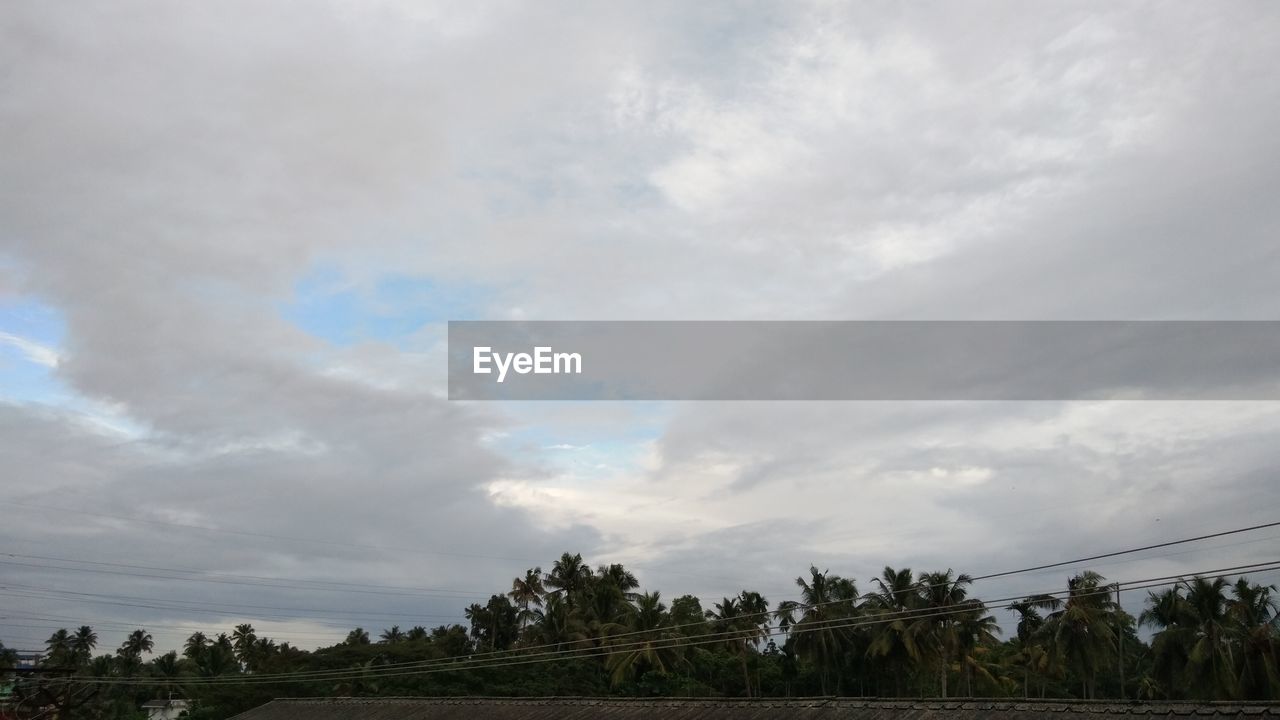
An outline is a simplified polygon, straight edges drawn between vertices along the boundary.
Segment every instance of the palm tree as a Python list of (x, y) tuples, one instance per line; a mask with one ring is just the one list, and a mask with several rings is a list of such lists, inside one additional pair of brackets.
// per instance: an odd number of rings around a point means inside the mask
[(236, 660), (233, 646), (229, 638), (224, 634), (220, 634), (217, 640), (205, 647), (194, 659), (199, 675), (203, 677), (215, 677), (225, 675), (240, 670), (239, 665)]
[(535, 567), (526, 571), (524, 578), (514, 578), (509, 596), (521, 608), (520, 621), (522, 628), (532, 619), (531, 607), (542, 607), (542, 596), (545, 592), (542, 577), (541, 567)]
[(1228, 627), (1226, 588), (1227, 581), (1220, 577), (1210, 581), (1198, 576), (1185, 584), (1187, 591), (1185, 605), (1194, 620), (1195, 628), (1195, 639), (1189, 649), (1187, 668), (1187, 679), (1203, 699), (1210, 700), (1228, 698), (1234, 696), (1235, 676), (1230, 648), (1228, 643), (1231, 633)]
[[(1019, 617), (1016, 632), (1019, 648), (1017, 662), (1024, 668), (1024, 697), (1030, 698), (1030, 682), (1033, 669), (1039, 677), (1048, 667), (1049, 661), (1048, 653), (1040, 640), (1041, 630), (1045, 622), (1039, 610), (1057, 610), (1062, 602), (1052, 595), (1038, 594), (1024, 598), (1009, 605), (1008, 609), (1018, 613)], [(1041, 679), (1040, 688), (1043, 697), (1044, 683)]]
[(563, 596), (570, 607), (574, 606), (578, 597), (582, 594), (592, 576), (590, 567), (584, 563), (580, 554), (572, 554), (565, 552), (553, 565), (545, 580), (545, 586), (551, 588), (553, 593)]
[(127, 675), (131, 675), (141, 664), (141, 656), (152, 651), (154, 644), (152, 636), (143, 629), (137, 629), (128, 635), (116, 652)]
[(358, 627), (349, 632), (344, 642), (348, 645), (366, 645), (370, 644), (370, 638), (369, 633), (362, 628)]
[(919, 585), (909, 568), (898, 570), (885, 566), (881, 577), (873, 579), (880, 589), (869, 597), (866, 604), (869, 610), (883, 619), (874, 626), (873, 634), (866, 653), (869, 657), (878, 658), (885, 662), (885, 668), (894, 679), (895, 695), (901, 695), (901, 678), (906, 677), (912, 665), (924, 661), (926, 654), (924, 632), (927, 627), (912, 620), (912, 611), (920, 605)]
[(956, 639), (954, 648), (966, 685), (966, 695), (973, 697), (973, 679), (976, 673), (993, 686), (998, 684), (998, 680), (989, 669), (989, 665), (981, 660), (981, 655), (997, 642), (996, 636), (1001, 632), (999, 625), (995, 618), (988, 614), (985, 604), (975, 599), (967, 599), (958, 603), (949, 631)]
[(1231, 619), (1231, 630), (1240, 647), (1239, 669), (1237, 679), (1240, 696), (1248, 700), (1262, 700), (1280, 696), (1280, 643), (1277, 639), (1278, 613), (1277, 603), (1272, 594), (1276, 590), (1275, 586), (1263, 586), (1249, 582), (1247, 578), (1240, 577), (1232, 588), (1233, 597), (1229, 603), (1228, 612)]
[(1068, 585), (1068, 596), (1061, 610), (1056, 611), (1047, 618), (1044, 630), (1048, 635), (1055, 659), (1061, 658), (1075, 672), (1081, 683), (1081, 699), (1092, 698), (1097, 670), (1110, 661), (1116, 654), (1116, 607), (1111, 595), (1111, 587), (1104, 583), (1105, 578), (1093, 571), (1085, 571), (1070, 579)]
[(268, 661), (279, 652), (279, 648), (273, 640), (267, 637), (258, 637), (250, 647), (249, 656), (249, 669), (254, 672), (260, 671)]
[(392, 627), (382, 632), (380, 636), (380, 642), (384, 644), (394, 644), (399, 643), (405, 640), (405, 635), (398, 625), (393, 625)]
[[(606, 669), (610, 671), (611, 684), (615, 685), (645, 669), (664, 675), (668, 674), (681, 660), (681, 652), (677, 644), (681, 636), (670, 628), (671, 620), (658, 592), (638, 594), (624, 624), (615, 627), (626, 632), (626, 637), (620, 640), (623, 648), (610, 653), (606, 661)], [(606, 639), (606, 647), (613, 644)]]
[(563, 597), (554, 593), (546, 596), (544, 607), (534, 611), (534, 623), (531, 627), (531, 635), (538, 643), (552, 645), (557, 651), (583, 642), (587, 637), (585, 625)]
[[(851, 631), (847, 628), (830, 627), (834, 622), (854, 617), (856, 613), (857, 589), (853, 582), (810, 566), (810, 580), (798, 576), (795, 581), (800, 590), (801, 602), (787, 601), (780, 604), (775, 616), (779, 621), (779, 626), (794, 639), (794, 651), (800, 657), (812, 663), (818, 671), (822, 694), (827, 695), (831, 673), (836, 673), (837, 694), (840, 694), (838, 668), (851, 644)], [(801, 617), (795, 618), (795, 612), (802, 609)]]
[(926, 651), (934, 655), (938, 670), (941, 697), (947, 698), (947, 680), (952, 661), (959, 653), (962, 641), (961, 634), (958, 629), (960, 619), (951, 612), (967, 601), (967, 586), (973, 581), (969, 575), (963, 574), (953, 578), (953, 571), (949, 569), (944, 572), (925, 573), (920, 579), (921, 606), (929, 611), (915, 623), (924, 623), (916, 632), (927, 644)]
[(92, 659), (92, 653), (98, 642), (98, 636), (90, 626), (84, 624), (76, 631), (71, 639), (72, 661), (78, 667), (86, 664)]
[(151, 673), (157, 677), (167, 679), (173, 679), (178, 677), (180, 673), (180, 667), (178, 661), (178, 656), (176, 651), (171, 651), (155, 658), (151, 661), (150, 666)]
[(621, 564), (616, 563), (598, 568), (596, 576), (598, 581), (612, 587), (628, 601), (633, 600), (637, 597), (633, 591), (639, 587), (639, 582), (635, 575), (629, 571)]
[(1176, 586), (1160, 592), (1148, 591), (1147, 608), (1139, 615), (1139, 624), (1158, 628), (1151, 641), (1152, 673), (1151, 684), (1159, 686), (1168, 698), (1180, 698), (1183, 685), (1182, 677), (1188, 663), (1190, 649), (1195, 641), (1195, 622), (1194, 617), (1183, 596), (1181, 586)]
[(429, 631), (424, 627), (419, 625), (412, 628), (406, 633), (405, 638), (406, 641), (415, 642), (425, 640), (429, 637)]
[(152, 651), (154, 644), (152, 636), (143, 629), (138, 629), (131, 632), (124, 642), (122, 646), (126, 654), (135, 657), (140, 657), (144, 654), (148, 654)]
[(209, 638), (202, 632), (196, 631), (185, 641), (183, 653), (188, 659), (195, 660), (199, 658), (211, 644)]
[(246, 669), (250, 663), (251, 655), (253, 646), (257, 639), (253, 626), (247, 623), (236, 625), (232, 634), (233, 646), (236, 658)]
[(47, 651), (45, 661), (49, 665), (60, 666), (71, 664), (72, 656), (72, 636), (64, 627), (54, 632), (46, 642)]
[(767, 632), (769, 615), (768, 604), (764, 597), (756, 592), (744, 590), (735, 598), (725, 598), (719, 603), (714, 604), (715, 609), (706, 611), (706, 616), (711, 622), (712, 631), (723, 636), (723, 645), (739, 657), (743, 676), (746, 696), (751, 698), (751, 684), (748, 657), (752, 649)]

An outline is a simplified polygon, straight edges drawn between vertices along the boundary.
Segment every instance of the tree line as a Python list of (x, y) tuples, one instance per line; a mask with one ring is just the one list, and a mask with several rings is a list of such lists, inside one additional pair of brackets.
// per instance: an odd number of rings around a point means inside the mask
[[(688, 594), (666, 602), (658, 592), (641, 592), (636, 576), (619, 563), (592, 568), (579, 554), (564, 553), (545, 573), (538, 566), (513, 579), (510, 589), (464, 609), (465, 624), (385, 628), (376, 635), (355, 627), (340, 644), (308, 651), (258, 635), (249, 623), (219, 634), (192, 633), (182, 648), (144, 660), (155, 644), (145, 629), (132, 632), (114, 654), (95, 655), (97, 635), (89, 625), (51, 635), (42, 664), (78, 682), (72, 685), (46, 676), (19, 681), (13, 691), (36, 707), (56, 706), (66, 698), (63, 717), (124, 717), (148, 697), (172, 691), (199, 701), (193, 717), (224, 717), (279, 695), (523, 695), (760, 696), (841, 695), (892, 697), (1125, 698), (1147, 700), (1259, 700), (1280, 698), (1280, 631), (1274, 587), (1239, 578), (1193, 578), (1148, 590), (1143, 611), (1135, 618), (1120, 607), (1116, 586), (1091, 570), (1070, 576), (1063, 591), (999, 603), (1015, 613), (1016, 625), (1005, 639), (989, 604), (971, 594), (972, 577), (949, 570), (921, 573), (888, 567), (861, 592), (854, 580), (813, 567), (795, 581), (801, 598), (772, 604), (760, 593), (747, 589), (706, 606)], [(413, 662), (433, 672), (391, 672)], [(69, 687), (87, 688), (75, 705)], [(0, 663), (13, 661), (0, 644)], [(1149, 643), (1138, 636), (1139, 627), (1150, 631)]]

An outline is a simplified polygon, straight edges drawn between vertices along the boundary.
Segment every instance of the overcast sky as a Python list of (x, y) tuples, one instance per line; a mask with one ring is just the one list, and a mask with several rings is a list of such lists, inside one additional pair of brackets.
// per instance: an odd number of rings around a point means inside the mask
[[(712, 599), (748, 588), (782, 601), (811, 563), (857, 579), (864, 591), (883, 565), (986, 573), (1277, 520), (1280, 403), (451, 403), (445, 399), (444, 322), (464, 319), (1280, 319), (1280, 75), (1276, 69), (1280, 6), (1273, 2), (867, 3), (81, 2), (14, 1), (0, 7), (0, 553), (0, 642), (33, 649), (56, 627), (93, 623), (110, 651), (129, 628), (144, 624), (168, 650), (194, 629), (226, 630), (239, 621), (306, 648), (341, 640), (347, 629), (440, 624), (566, 550), (634, 567), (645, 588)], [(1265, 531), (1096, 565), (1109, 579), (1126, 580), (1274, 560), (1278, 533)], [(979, 584), (973, 591), (989, 599), (1061, 588), (1072, 568)]]

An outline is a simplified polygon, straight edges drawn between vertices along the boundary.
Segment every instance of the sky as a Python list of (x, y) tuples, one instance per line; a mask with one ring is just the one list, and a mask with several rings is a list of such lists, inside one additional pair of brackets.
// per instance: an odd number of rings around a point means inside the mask
[[(813, 565), (856, 580), (864, 591), (885, 565), (984, 574), (1279, 520), (1280, 405), (1274, 402), (462, 403), (445, 398), (447, 320), (855, 320), (1280, 319), (1280, 74), (1274, 72), (1280, 9), (1275, 3), (759, 2), (516, 3), (494, 2), (17, 2), (0, 7), (0, 642), (36, 649), (55, 627), (94, 624), (107, 651), (140, 625), (167, 651), (194, 629), (227, 631), (239, 621), (303, 648), (335, 643), (350, 630), (461, 622), (461, 610), (567, 551), (633, 568), (645, 589), (712, 600), (752, 588), (775, 602), (796, 598), (794, 579)], [(1272, 561), (1280, 534), (1271, 530), (1108, 560), (1091, 566), (1117, 581)], [(974, 594), (997, 599), (1062, 588), (1076, 566), (975, 584)]]

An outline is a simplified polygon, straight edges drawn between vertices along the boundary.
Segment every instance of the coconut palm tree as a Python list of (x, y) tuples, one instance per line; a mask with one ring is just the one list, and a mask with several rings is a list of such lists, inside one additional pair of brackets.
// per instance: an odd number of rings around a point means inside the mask
[(155, 658), (149, 663), (151, 674), (156, 677), (166, 679), (172, 679), (177, 678), (180, 674), (180, 668), (178, 660), (178, 655), (176, 651), (170, 651)]
[(968, 696), (973, 697), (973, 678), (979, 676), (993, 686), (999, 685), (999, 681), (991, 671), (992, 665), (983, 661), (982, 656), (992, 646), (997, 643), (997, 636), (1002, 632), (994, 616), (987, 613), (987, 608), (981, 601), (974, 599), (965, 599), (956, 604), (948, 632), (955, 638), (954, 657), (958, 662), (965, 682), (965, 691)]
[(1249, 700), (1263, 700), (1280, 696), (1280, 642), (1277, 638), (1278, 606), (1274, 596), (1275, 586), (1264, 586), (1253, 583), (1241, 576), (1232, 588), (1233, 596), (1228, 605), (1232, 633), (1240, 647), (1237, 682), (1241, 698)]
[(184, 656), (191, 660), (195, 660), (199, 658), (211, 644), (210, 640), (204, 632), (196, 631), (189, 636), (185, 642), (183, 652)]
[(580, 554), (571, 554), (566, 552), (554, 563), (552, 568), (545, 578), (545, 586), (552, 589), (553, 593), (562, 596), (570, 607), (574, 607), (578, 599), (585, 590), (592, 576), (591, 569), (583, 560)]
[(425, 640), (429, 638), (429, 631), (424, 627), (419, 625), (412, 628), (406, 633), (405, 638), (406, 641), (415, 642)]
[(714, 603), (714, 610), (706, 610), (706, 617), (711, 623), (711, 631), (723, 636), (723, 646), (739, 657), (742, 668), (746, 697), (752, 696), (748, 657), (758, 642), (768, 632), (769, 612), (767, 602), (763, 596), (756, 592), (744, 590), (735, 598), (725, 598), (719, 603)]
[(1050, 640), (1053, 658), (1062, 660), (1075, 672), (1081, 683), (1081, 699), (1092, 698), (1097, 671), (1116, 656), (1115, 604), (1111, 594), (1112, 587), (1104, 583), (1105, 578), (1093, 571), (1086, 571), (1069, 579), (1068, 596), (1061, 609), (1051, 614), (1046, 620), (1044, 630)]
[(240, 670), (240, 666), (236, 660), (233, 646), (229, 638), (224, 634), (220, 634), (218, 639), (206, 646), (194, 659), (198, 674), (203, 677), (216, 677), (232, 673)]
[(257, 639), (254, 628), (251, 624), (245, 623), (236, 626), (231, 636), (236, 657), (243, 667), (248, 667), (253, 646)]
[(779, 621), (779, 626), (794, 639), (793, 649), (798, 656), (812, 663), (818, 671), (819, 681), (823, 695), (827, 694), (832, 673), (836, 673), (837, 691), (839, 695), (839, 666), (851, 644), (851, 633), (848, 628), (830, 627), (834, 622), (854, 617), (856, 613), (857, 589), (853, 582), (810, 566), (810, 580), (798, 576), (795, 581), (800, 590), (801, 602), (786, 601), (780, 604), (775, 616)]
[(1226, 580), (1220, 577), (1210, 580), (1197, 576), (1185, 583), (1186, 591), (1185, 605), (1193, 620), (1196, 634), (1188, 652), (1187, 680), (1201, 699), (1209, 700), (1233, 697), (1236, 680), (1229, 642), (1231, 634), (1227, 613)]
[(126, 675), (132, 675), (141, 665), (141, 656), (152, 651), (154, 644), (152, 636), (143, 629), (137, 629), (129, 634), (117, 651), (117, 655)]
[(626, 636), (615, 642), (605, 636), (605, 647), (617, 644), (623, 646), (607, 655), (606, 668), (610, 673), (611, 684), (616, 685), (646, 669), (665, 676), (679, 664), (683, 655), (677, 644), (681, 636), (671, 628), (671, 619), (657, 592), (638, 594), (624, 623), (615, 626), (619, 632), (625, 632)]
[(72, 636), (70, 643), (73, 664), (78, 667), (86, 665), (92, 658), (92, 653), (98, 642), (98, 635), (89, 625), (82, 625)]
[(871, 639), (866, 652), (867, 656), (882, 661), (885, 669), (893, 677), (895, 695), (902, 695), (901, 678), (907, 677), (912, 666), (926, 660), (927, 651), (926, 626), (914, 621), (913, 616), (921, 601), (919, 591), (920, 585), (909, 568), (898, 570), (886, 565), (880, 578), (872, 579), (880, 589), (867, 598), (866, 607), (879, 620), (872, 628)]
[(1152, 674), (1151, 683), (1160, 689), (1167, 697), (1176, 698), (1182, 696), (1183, 678), (1189, 659), (1190, 648), (1195, 642), (1195, 619), (1182, 594), (1182, 586), (1175, 586), (1160, 592), (1149, 591), (1146, 608), (1139, 616), (1139, 624), (1158, 629), (1151, 640)]
[(509, 596), (520, 608), (520, 618), (521, 628), (525, 627), (532, 618), (531, 607), (542, 607), (542, 596), (545, 592), (541, 568), (535, 567), (528, 570), (523, 578), (514, 578)]
[(393, 625), (392, 627), (382, 632), (380, 636), (380, 643), (385, 644), (396, 644), (405, 640), (405, 634), (398, 625)]
[(595, 576), (598, 582), (603, 583), (613, 588), (629, 602), (637, 597), (633, 591), (639, 587), (639, 582), (635, 575), (629, 571), (621, 564), (614, 564), (599, 567)]
[(370, 644), (370, 638), (369, 633), (362, 628), (358, 627), (348, 633), (344, 642), (348, 645), (366, 645)]
[[(1030, 698), (1031, 676), (1033, 672), (1038, 676), (1048, 669), (1049, 657), (1045, 647), (1041, 640), (1041, 630), (1045, 622), (1044, 617), (1040, 614), (1040, 610), (1057, 610), (1061, 605), (1061, 601), (1053, 596), (1045, 594), (1036, 594), (1010, 604), (1007, 608), (1017, 613), (1019, 617), (1016, 629), (1016, 634), (1019, 647), (1015, 662), (1023, 667), (1024, 673), (1023, 683), (1024, 689), (1024, 697)], [(1044, 684), (1042, 679), (1040, 685), (1042, 696), (1044, 689)]]
[(540, 644), (553, 645), (556, 651), (582, 643), (587, 639), (586, 626), (561, 595), (551, 594), (546, 597), (544, 607), (533, 611), (534, 622), (530, 629), (531, 639)]
[(52, 634), (45, 643), (47, 650), (44, 662), (48, 665), (57, 666), (63, 666), (71, 664), (72, 656), (72, 635), (64, 628), (60, 628)]
[(925, 573), (920, 579), (920, 607), (926, 611), (914, 623), (923, 623), (916, 632), (924, 642), (924, 651), (932, 657), (938, 668), (939, 685), (941, 697), (946, 698), (948, 694), (947, 680), (952, 661), (959, 655), (962, 638), (958, 629), (960, 620), (952, 611), (966, 602), (968, 585), (973, 581), (966, 573), (953, 578), (953, 570), (949, 569), (944, 572)]
[(273, 640), (267, 637), (258, 637), (250, 647), (248, 669), (252, 672), (257, 672), (263, 669), (263, 666), (269, 662), (271, 658), (278, 654), (280, 649)]

